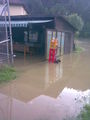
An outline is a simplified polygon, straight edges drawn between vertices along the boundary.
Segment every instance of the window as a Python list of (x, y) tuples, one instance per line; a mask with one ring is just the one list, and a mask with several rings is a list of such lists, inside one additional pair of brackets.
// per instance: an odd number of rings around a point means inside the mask
[(38, 32), (35, 32), (29, 31), (29, 42), (37, 42), (38, 40)]

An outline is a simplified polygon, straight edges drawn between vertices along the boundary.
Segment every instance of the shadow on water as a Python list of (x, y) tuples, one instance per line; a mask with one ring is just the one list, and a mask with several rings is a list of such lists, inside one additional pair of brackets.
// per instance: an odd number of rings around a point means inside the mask
[(73, 53), (69, 55), (64, 55), (61, 59), (61, 63), (57, 64), (54, 64), (46, 62), (36, 62), (32, 59), (30, 64), (30, 61), (24, 63), (22, 59), (19, 59), (15, 62), (17, 71), (20, 72), (20, 76), (15, 80), (7, 84), (4, 84), (0, 85), (0, 120), (52, 120), (63, 120), (64, 118), (68, 118), (75, 117), (79, 114), (83, 107), (85, 103), (89, 103), (90, 97), (89, 99), (90, 93), (90, 46), (90, 42), (79, 42), (78, 44), (84, 48), (84, 52), (83, 50), (80, 54)]

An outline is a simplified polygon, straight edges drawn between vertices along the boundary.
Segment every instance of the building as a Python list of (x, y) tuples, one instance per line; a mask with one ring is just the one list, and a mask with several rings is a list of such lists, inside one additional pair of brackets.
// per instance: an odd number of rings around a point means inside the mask
[[(58, 56), (65, 54), (71, 53), (73, 51), (74, 43), (74, 34), (76, 30), (64, 17), (60, 16), (61, 17), (45, 16), (40, 16), (36, 15), (35, 17), (31, 15), (24, 15), (29, 13), (27, 12), (22, 12), (21, 8), (25, 10), (22, 4), (22, 7), (20, 2), (20, 4), (17, 3), (18, 0), (17, 1), (15, 0), (16, 2), (16, 3), (12, 4), (10, 3), (12, 10), (13, 8), (11, 19), (12, 31), (13, 43), (14, 51), (23, 52), (25, 57), (27, 52), (28, 53), (35, 55), (38, 55), (46, 58), (47, 60), (49, 56), (49, 52), (50, 40), (54, 37), (56, 37), (58, 40)], [(5, 23), (2, 21), (2, 17), (0, 20), (0, 27), (3, 27)], [(19, 14), (15, 13), (16, 9), (16, 8), (21, 10), (19, 13), (21, 14)]]
[[(24, 4), (22, 4), (24, 3), (20, 1), (22, 0), (9, 0), (10, 2), (10, 15), (12, 16), (23, 15), (27, 15), (28, 13), (26, 9)], [(0, 6), (2, 6), (3, 2), (2, 4), (3, 0), (0, 0)]]
[[(46, 56), (47, 59), (48, 57), (49, 51), (50, 41), (52, 37), (57, 37), (58, 41), (58, 47), (59, 47), (58, 51), (58, 55), (62, 54), (66, 53), (65, 54), (69, 53), (73, 51), (74, 39), (74, 33), (76, 29), (68, 22), (62, 17), (32, 17), (28, 15), (26, 16), (13, 16), (11, 17), (12, 23), (11, 21), (12, 27), (13, 40), (14, 46), (14, 50), (22, 52), (26, 52), (24, 51), (24, 47), (27, 46), (27, 51), (28, 53), (31, 48), (33, 52), (33, 54), (37, 54), (41, 55)], [(0, 25), (0, 26), (4, 26), (4, 24), (1, 20)]]

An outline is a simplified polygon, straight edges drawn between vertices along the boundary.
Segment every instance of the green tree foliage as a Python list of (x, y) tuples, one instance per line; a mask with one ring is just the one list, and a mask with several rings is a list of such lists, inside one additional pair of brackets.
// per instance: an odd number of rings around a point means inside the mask
[[(46, 15), (61, 16), (59, 15), (69, 16), (67, 17), (71, 24), (76, 27), (81, 34), (80, 33), (81, 37), (84, 37), (82, 36), (83, 34), (86, 38), (87, 36), (90, 37), (90, 27), (87, 26), (90, 26), (90, 25), (87, 24), (90, 24), (90, 0), (22, 0), (28, 9), (29, 14), (32, 15), (42, 15), (40, 14)], [(83, 31), (81, 31), (82, 29), (83, 27)], [(85, 21), (85, 25), (84, 23)], [(75, 14), (76, 13), (78, 14)]]
[(68, 21), (79, 31), (81, 31), (84, 25), (84, 23), (81, 17), (77, 14), (70, 14), (72, 15), (67, 16)]
[(86, 38), (90, 38), (90, 22), (86, 22), (83, 29), (80, 34), (80, 36)]
[(23, 1), (26, 5), (28, 8), (30, 14), (36, 13), (40, 13), (44, 12), (44, 8), (41, 0), (23, 0)]
[(51, 7), (50, 12), (52, 15), (57, 15), (58, 16), (62, 15), (66, 15), (68, 11), (67, 11), (65, 7), (60, 4), (56, 3), (58, 4), (55, 4), (55, 5)]
[(58, 3), (56, 3), (56, 4), (48, 8), (49, 7), (45, 7), (45, 9), (44, 9), (46, 14), (56, 16), (67, 15), (69, 12), (65, 7)]

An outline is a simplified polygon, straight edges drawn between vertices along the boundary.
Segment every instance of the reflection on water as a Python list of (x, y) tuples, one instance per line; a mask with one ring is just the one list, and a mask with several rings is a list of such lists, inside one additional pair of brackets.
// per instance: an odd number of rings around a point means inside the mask
[(58, 64), (47, 64), (45, 68), (46, 68), (45, 75), (45, 88), (49, 87), (50, 85), (56, 82), (62, 78), (63, 72), (62, 62)]
[(90, 103), (90, 90), (84, 91), (85, 92), (74, 90), (75, 89), (64, 88), (62, 92), (60, 94), (56, 99), (48, 96), (42, 95), (33, 99), (32, 101), (25, 103), (19, 100), (13, 98), (9, 96), (6, 96), (2, 94), (0, 94), (0, 120), (63, 120), (65, 118), (70, 118), (75, 117), (79, 114), (83, 107), (86, 103)]
[[(30, 66), (30, 68), (25, 71), (24, 72), (19, 78), (16, 79), (18, 80), (13, 81), (10, 83), (6, 85), (2, 85), (0, 89), (1, 92), (7, 95), (13, 96), (13, 97), (27, 102), (28, 101), (42, 94), (43, 94), (47, 93), (48, 89), (59, 81), (61, 81), (62, 75), (63, 75), (63, 71), (62, 62), (58, 64), (50, 64), (47, 62), (43, 62), (45, 63), (41, 63)], [(57, 96), (56, 93), (55, 96)]]

